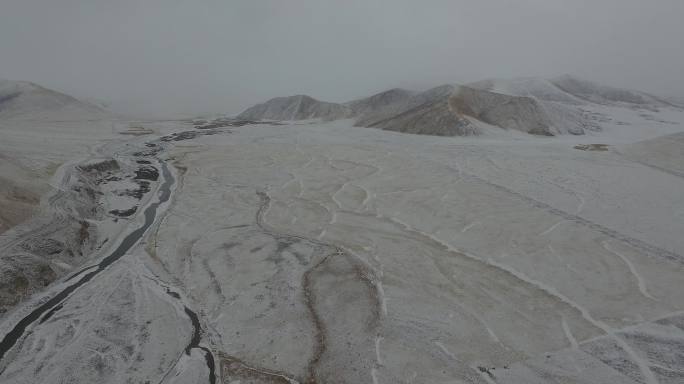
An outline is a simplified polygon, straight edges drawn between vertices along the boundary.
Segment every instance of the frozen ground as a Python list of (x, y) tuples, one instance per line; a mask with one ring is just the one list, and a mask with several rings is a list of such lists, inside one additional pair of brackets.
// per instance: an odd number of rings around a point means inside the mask
[[(684, 331), (671, 324), (681, 324), (684, 247), (680, 234), (684, 232), (684, 178), (637, 163), (619, 151), (640, 151), (626, 143), (641, 139), (636, 119), (631, 126), (616, 125), (600, 136), (530, 140), (526, 137), (455, 139), (410, 136), (333, 124), (241, 128), (228, 135), (205, 138), (181, 150), (185, 173), (176, 204), (156, 235), (157, 252), (164, 266), (204, 309), (212, 341), (222, 354), (225, 378), (245, 380), (257, 371), (263, 382), (276, 373), (300, 382), (315, 378), (321, 382), (546, 382), (565, 379), (577, 382), (651, 382), (681, 375)], [(609, 144), (608, 151), (584, 151), (573, 148), (581, 142)], [(334, 244), (340, 251), (319, 252), (320, 244)], [(611, 129), (629, 129), (612, 139)], [(258, 223), (259, 213), (268, 230)]]
[[(33, 323), (0, 361), (0, 380), (9, 383), (111, 382), (174, 383), (680, 383), (684, 378), (684, 195), (682, 137), (684, 113), (667, 110), (646, 113), (612, 107), (591, 107), (604, 121), (604, 131), (580, 137), (531, 137), (523, 133), (493, 131), (477, 138), (416, 136), (351, 126), (352, 121), (225, 127), (164, 137), (164, 150), (150, 155), (139, 154), (157, 134), (106, 144), (96, 154), (116, 157), (123, 165), (142, 159), (173, 165), (161, 181), (173, 180), (171, 199), (157, 207), (148, 230), (121, 257), (70, 294), (52, 313)], [(162, 198), (156, 183), (135, 214), (112, 224), (109, 244), (93, 254), (86, 268), (127, 242), (123, 238), (145, 223), (142, 213)], [(88, 269), (71, 280), (63, 278), (5, 315), (0, 327), (4, 335), (43, 302), (90, 273)], [(130, 203), (109, 196), (114, 187), (103, 189), (105, 205)], [(178, 131), (191, 128), (160, 123), (154, 131)]]

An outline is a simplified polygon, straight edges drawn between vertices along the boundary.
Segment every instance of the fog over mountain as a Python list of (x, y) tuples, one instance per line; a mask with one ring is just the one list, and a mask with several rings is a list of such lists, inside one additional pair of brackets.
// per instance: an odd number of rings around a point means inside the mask
[(663, 0), (648, 3), (637, 0), (544, 0), (496, 1), (428, 0), (424, 1), (354, 0), (342, 2), (310, 0), (219, 1), (207, 0), (190, 2), (77, 0), (4, 0), (0, 5), (0, 52), (2, 56), (0, 79), (27, 80), (80, 98), (104, 100), (113, 108), (136, 114), (161, 116), (215, 112), (237, 113), (251, 105), (280, 95), (307, 94), (332, 102), (343, 102), (397, 87), (422, 91), (443, 84), (465, 84), (487, 78), (509, 78), (525, 76), (552, 77), (567, 73), (612, 86), (643, 90), (657, 95), (682, 98), (684, 91), (684, 52), (681, 48), (683, 1)]

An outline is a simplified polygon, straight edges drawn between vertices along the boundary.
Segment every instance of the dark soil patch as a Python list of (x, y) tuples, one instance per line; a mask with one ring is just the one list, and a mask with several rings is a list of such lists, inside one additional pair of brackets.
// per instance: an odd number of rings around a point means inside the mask
[(116, 193), (119, 196), (126, 196), (133, 197), (139, 200), (147, 193), (151, 191), (150, 183), (149, 181), (141, 180), (133, 180), (138, 184), (139, 188), (135, 189), (127, 189), (123, 191), (120, 191)]
[(158, 169), (152, 166), (144, 166), (139, 168), (135, 172), (136, 176), (133, 178), (136, 180), (144, 180), (157, 181), (159, 177), (159, 173)]
[(227, 127), (241, 127), (247, 125), (284, 125), (278, 122), (264, 121), (245, 120), (237, 119), (216, 119), (209, 123), (195, 124), (195, 129), (211, 129)]
[(211, 135), (222, 133), (222, 132), (214, 130), (209, 130), (205, 131), (186, 131), (178, 133), (174, 133), (163, 137), (159, 140), (166, 142), (175, 141), (180, 141), (193, 139), (200, 136)]
[(80, 169), (86, 172), (94, 171), (101, 172), (117, 170), (119, 169), (119, 165), (116, 160), (111, 159), (95, 163), (82, 165), (79, 166)]
[(133, 215), (137, 210), (137, 206), (129, 209), (123, 210), (110, 210), (109, 213), (116, 216), (121, 217), (129, 217)]
[(61, 253), (65, 249), (65, 245), (60, 241), (50, 238), (41, 238), (39, 239), (32, 239), (23, 243), (22, 243), (21, 247), (30, 252), (35, 253), (42, 256), (48, 256), (55, 255)]
[(582, 144), (574, 146), (574, 150), (575, 149), (587, 151), (608, 151), (608, 145), (606, 144)]

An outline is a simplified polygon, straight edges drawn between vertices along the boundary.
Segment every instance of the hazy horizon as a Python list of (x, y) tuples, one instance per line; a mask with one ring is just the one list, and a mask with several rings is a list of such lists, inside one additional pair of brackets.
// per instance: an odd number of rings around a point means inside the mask
[(492, 77), (552, 77), (566, 73), (615, 86), (637, 89), (664, 96), (684, 96), (684, 52), (681, 48), (683, 1), (667, 0), (647, 4), (636, 0), (564, 1), (560, 0), (482, 1), (349, 1), (342, 3), (309, 0), (283, 1), (201, 1), (193, 3), (125, 0), (116, 2), (75, 0), (5, 0), (0, 7), (0, 51), (3, 57), (0, 78), (31, 81), (82, 98), (106, 101), (151, 115), (207, 113), (236, 113), (253, 104), (276, 96), (307, 94), (325, 101), (346, 101), (394, 87), (421, 89), (446, 83), (466, 83)]

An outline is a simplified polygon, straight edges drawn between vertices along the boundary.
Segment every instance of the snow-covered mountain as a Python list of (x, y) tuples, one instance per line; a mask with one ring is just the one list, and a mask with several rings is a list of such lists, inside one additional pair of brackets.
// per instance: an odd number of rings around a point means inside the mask
[[(593, 121), (582, 108), (588, 102), (562, 90), (550, 80), (528, 77), (526, 78), (502, 79), (489, 79), (470, 84), (469, 88), (509, 97), (525, 98), (529, 104), (534, 104), (534, 113), (539, 124), (546, 126), (545, 134), (583, 134), (587, 130), (600, 130), (600, 126)], [(510, 115), (511, 120), (520, 120), (524, 116), (516, 116)], [(522, 110), (521, 114), (528, 114), (531, 110), (526, 111)]]
[(274, 99), (250, 108), (237, 117), (245, 119), (298, 120), (317, 118), (326, 121), (344, 118), (356, 118), (355, 125), (408, 133), (455, 136), (479, 134), (492, 127), (508, 130), (514, 130), (537, 135), (581, 134), (602, 129), (595, 115), (586, 109), (591, 106), (606, 106), (657, 111), (662, 108), (677, 108), (676, 104), (643, 92), (626, 90), (597, 84), (566, 75), (551, 79), (529, 77), (510, 79), (488, 79), (462, 86), (448, 84), (420, 92), (401, 89), (392, 89), (369, 97), (340, 104), (323, 102), (301, 95)]
[(613, 87), (600, 84), (568, 75), (564, 75), (550, 79), (527, 77), (508, 79), (489, 79), (470, 84), (470, 87), (506, 94), (532, 97), (545, 101), (557, 102), (578, 105), (595, 104), (655, 110), (659, 108), (674, 107), (679, 106), (663, 98), (657, 97), (644, 92)]
[[(572, 133), (580, 135), (589, 124), (582, 119), (582, 115), (577, 109), (558, 105), (546, 105), (534, 98), (524, 96), (499, 94), (482, 89), (447, 84), (421, 92), (399, 89), (393, 89), (365, 98), (341, 104), (323, 103), (304, 96), (297, 96), (273, 99), (265, 103), (252, 107), (237, 117), (246, 119), (299, 120), (313, 118), (319, 118), (326, 121), (352, 117), (356, 119), (355, 125), (408, 133), (447, 136), (475, 135), (481, 133), (482, 127), (491, 125), (506, 129), (512, 129), (534, 134), (546, 135)], [(309, 102), (301, 103), (301, 98), (305, 98)]]
[(531, 97), (497, 93), (471, 87), (451, 85), (443, 85), (415, 95), (406, 101), (399, 103), (359, 116), (356, 125), (410, 133), (453, 136), (474, 135), (482, 133), (489, 126), (539, 135), (582, 134), (586, 128), (595, 128), (587, 121), (579, 110), (565, 105), (544, 102)]
[(240, 119), (255, 120), (298, 120), (317, 119), (328, 121), (346, 118), (356, 118), (356, 126), (371, 127), (409, 133), (436, 135), (467, 135), (476, 133), (466, 120), (462, 119), (450, 112), (448, 105), (448, 97), (456, 90), (454, 86), (446, 85), (423, 92), (418, 92), (397, 88), (345, 103), (332, 103), (320, 101), (308, 96), (302, 95), (275, 98), (247, 109), (236, 117)]
[(612, 87), (577, 78), (569, 75), (565, 75), (550, 80), (553, 84), (561, 90), (577, 98), (591, 103), (656, 110), (665, 107), (674, 107), (673, 104), (663, 99), (644, 92)]
[[(444, 85), (427, 90), (423, 92), (412, 92), (409, 96), (384, 105), (379, 105), (375, 108), (365, 110), (356, 116), (357, 118), (355, 125), (367, 127), (374, 126), (379, 126), (382, 122), (391, 120), (392, 118), (402, 114), (411, 113), (411, 111), (421, 106), (428, 106), (446, 98), (456, 89), (451, 85)], [(378, 95), (369, 98), (373, 98)]]
[(665, 101), (676, 106), (676, 107), (683, 108), (684, 108), (684, 97), (676, 96), (670, 96), (665, 98)]
[(407, 133), (435, 135), (440, 136), (464, 136), (477, 134), (477, 128), (468, 120), (462, 116), (455, 114), (450, 106), (449, 99), (458, 87), (451, 85), (444, 85), (418, 93), (414, 93), (409, 97), (376, 109), (368, 110), (357, 116), (356, 126), (377, 128)]
[(450, 104), (453, 112), (460, 116), (472, 118), (490, 125), (506, 129), (515, 130), (532, 134), (548, 136), (558, 134), (584, 134), (580, 113), (573, 114), (569, 108), (551, 108), (551, 106), (531, 97), (502, 94), (468, 87), (461, 87), (450, 98)]
[(398, 88), (394, 88), (368, 97), (347, 102), (345, 105), (349, 107), (355, 116), (362, 115), (373, 112), (391, 105), (395, 105), (406, 102), (412, 98), (417, 93), (414, 91)]
[(341, 104), (320, 101), (306, 95), (296, 95), (294, 96), (274, 98), (264, 103), (256, 105), (246, 110), (239, 115), (238, 118), (252, 120), (262, 119), (271, 120), (304, 120), (311, 119), (334, 120), (348, 117), (351, 113), (351, 109)]
[(36, 119), (47, 118), (59, 120), (70, 120), (97, 119), (109, 116), (109, 112), (95, 105), (81, 101), (71, 96), (45, 88), (31, 82), (0, 80), (0, 119), (14, 118), (27, 119)]
[(551, 81), (546, 79), (535, 77), (521, 77), (523, 78), (503, 79), (487, 79), (473, 83), (468, 84), (469, 87), (507, 95), (531, 97), (535, 98), (539, 100), (557, 102), (573, 105), (578, 105), (585, 104), (586, 101), (576, 97), (560, 89)]

